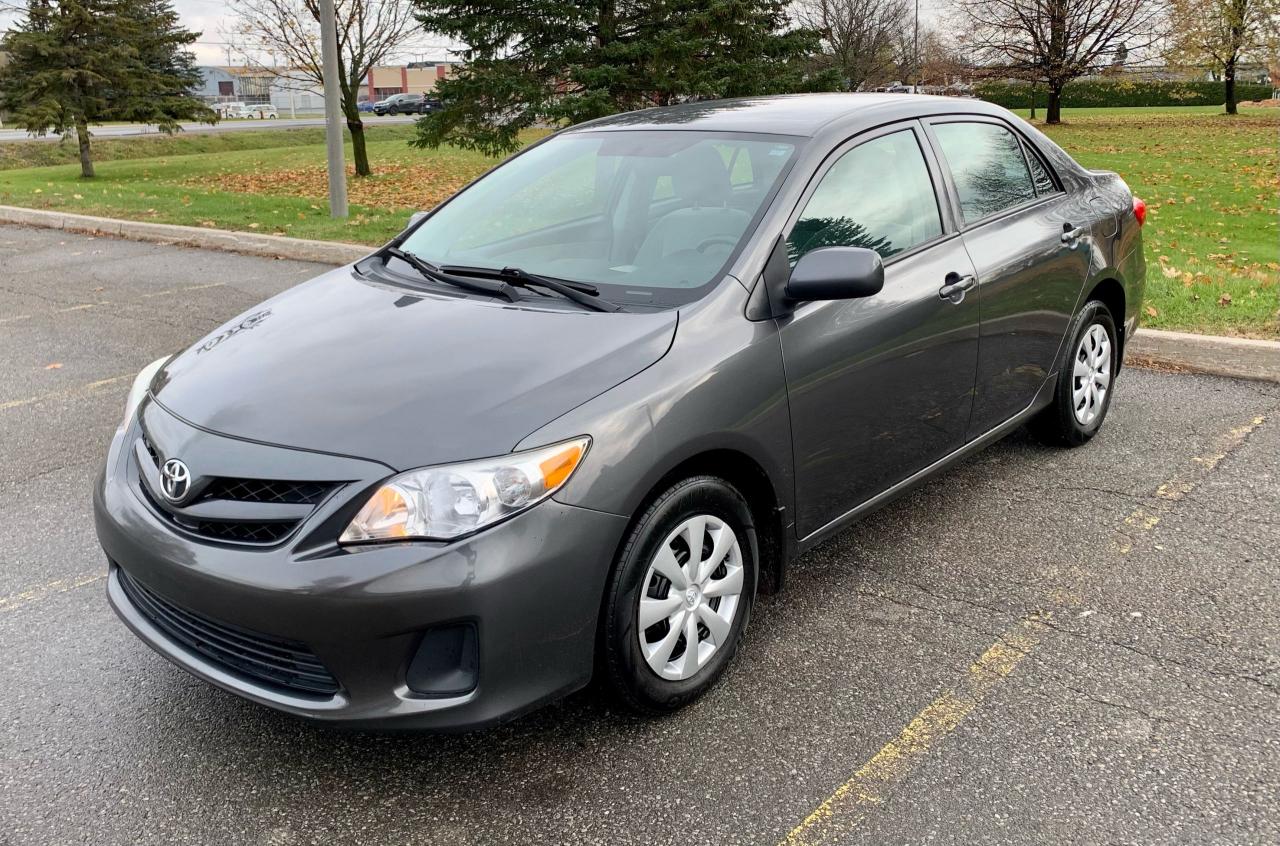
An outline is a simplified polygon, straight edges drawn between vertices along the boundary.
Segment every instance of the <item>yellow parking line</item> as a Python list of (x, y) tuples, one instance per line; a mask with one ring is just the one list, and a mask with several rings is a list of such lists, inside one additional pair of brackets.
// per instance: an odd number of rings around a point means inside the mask
[(100, 380), (86, 384), (31, 397), (0, 403), (0, 412), (53, 399), (70, 398), (85, 394), (91, 393), (99, 388), (125, 380), (133, 378), (133, 374), (125, 374)]
[[(1034, 618), (1025, 620), (1005, 634), (972, 665), (956, 690), (948, 691), (924, 708), (899, 734), (876, 753), (780, 842), (779, 846), (808, 846), (839, 841), (858, 827), (868, 814), (887, 800), (893, 788), (997, 686), (1036, 647), (1046, 626)], [(1113, 535), (1113, 546), (1121, 555), (1132, 551), (1134, 537), (1153, 531), (1162, 519), (1156, 510), (1166, 510), (1196, 488), (1225, 458), (1245, 443), (1250, 434), (1265, 422), (1265, 416), (1256, 416), (1248, 423), (1231, 429), (1216, 441), (1212, 451), (1191, 459), (1191, 473), (1175, 476), (1157, 487), (1152, 496), (1156, 503), (1150, 510), (1139, 507), (1126, 516)], [(1051, 603), (1072, 607), (1080, 605), (1082, 591), (1057, 587), (1047, 597)]]
[(179, 293), (202, 290), (224, 286), (226, 283), (210, 283), (164, 290), (143, 294), (143, 298), (151, 298)]
[(107, 575), (103, 572), (99, 571), (55, 580), (19, 593), (0, 598), (0, 611), (12, 611), (40, 600), (52, 594), (60, 593), (100, 581)]
[(914, 764), (928, 754), (936, 743), (956, 728), (966, 716), (978, 706), (1001, 680), (1009, 675), (1039, 642), (1042, 624), (1029, 619), (1005, 634), (971, 665), (957, 689), (948, 691), (931, 703), (912, 720), (897, 737), (888, 743), (786, 836), (781, 846), (805, 846), (836, 842), (856, 828), (869, 811), (885, 802), (891, 790), (908, 772)]
[[(141, 298), (145, 299), (226, 286), (225, 283), (218, 282), (169, 289), (143, 294)], [(85, 303), (51, 310), (43, 313), (48, 314), (60, 314), (91, 309), (115, 304), (111, 301), (101, 301), (92, 303)], [(12, 323), (31, 319), (36, 315), (30, 314), (22, 314), (0, 318), (0, 324)]]

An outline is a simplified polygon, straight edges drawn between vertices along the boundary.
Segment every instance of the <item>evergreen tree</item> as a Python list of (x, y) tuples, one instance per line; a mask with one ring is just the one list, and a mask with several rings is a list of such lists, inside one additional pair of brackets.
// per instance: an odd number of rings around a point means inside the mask
[(175, 132), (181, 119), (214, 120), (213, 112), (188, 93), (201, 81), (192, 56), (186, 49), (198, 36), (182, 30), (168, 0), (30, 0), (24, 20), (0, 40), (0, 48), (9, 54), (9, 64), (0, 71), (0, 107), (11, 112), (14, 122), (35, 134), (76, 132), (83, 177), (94, 176), (88, 125), (111, 120), (147, 121), (157, 124), (162, 131)]
[(447, 142), (495, 154), (516, 148), (518, 130), (539, 123), (577, 122), (623, 111), (670, 104), (692, 98), (713, 98), (785, 92), (837, 86), (838, 79), (806, 77), (805, 60), (818, 48), (819, 36), (812, 30), (788, 27), (786, 0), (585, 0), (498, 0), (494, 2), (413, 0), (424, 28), (467, 44), (462, 69), (436, 86), (444, 108), (420, 121), (416, 145), (434, 146)]

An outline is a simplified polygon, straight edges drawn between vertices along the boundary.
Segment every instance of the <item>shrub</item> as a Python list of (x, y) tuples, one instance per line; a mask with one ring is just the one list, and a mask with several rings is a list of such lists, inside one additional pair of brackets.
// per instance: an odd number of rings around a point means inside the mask
[[(1205, 80), (1175, 81), (1108, 79), (1086, 79), (1069, 82), (1063, 90), (1062, 107), (1067, 108), (1094, 107), (1190, 106), (1220, 105), (1224, 104), (1224, 86), (1222, 82)], [(984, 82), (975, 86), (975, 96), (1006, 108), (1026, 109), (1031, 103), (1031, 85), (1023, 82)], [(1271, 86), (1237, 81), (1236, 95), (1239, 102), (1270, 98)], [(1035, 87), (1035, 106), (1040, 109), (1047, 105), (1047, 88), (1041, 83)]]

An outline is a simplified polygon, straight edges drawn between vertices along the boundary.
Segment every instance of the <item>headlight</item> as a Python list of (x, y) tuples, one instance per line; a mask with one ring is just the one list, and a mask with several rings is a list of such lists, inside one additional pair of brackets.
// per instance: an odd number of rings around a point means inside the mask
[(384, 483), (367, 502), (338, 539), (343, 543), (411, 539), (450, 539), (481, 529), (526, 509), (551, 495), (569, 479), (589, 448), (590, 438), (585, 436), (570, 441), (497, 458), (425, 468), (400, 474)]
[(127, 396), (123, 419), (120, 425), (121, 430), (128, 427), (138, 407), (149, 389), (151, 383), (158, 371), (170, 360), (170, 355), (159, 359), (149, 364), (141, 370), (135, 379)]

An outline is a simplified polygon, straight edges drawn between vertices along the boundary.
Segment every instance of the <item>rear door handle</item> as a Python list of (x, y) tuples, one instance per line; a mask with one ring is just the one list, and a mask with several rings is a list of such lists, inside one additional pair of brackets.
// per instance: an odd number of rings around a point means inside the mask
[(939, 295), (941, 299), (947, 300), (954, 304), (958, 304), (963, 301), (966, 292), (973, 289), (977, 284), (976, 276), (970, 274), (962, 276), (952, 271), (945, 278), (945, 283), (939, 290)]
[(1080, 227), (1072, 228), (1070, 224), (1064, 224), (1064, 230), (1061, 237), (1062, 243), (1073, 245), (1080, 238), (1087, 234), (1087, 229)]

